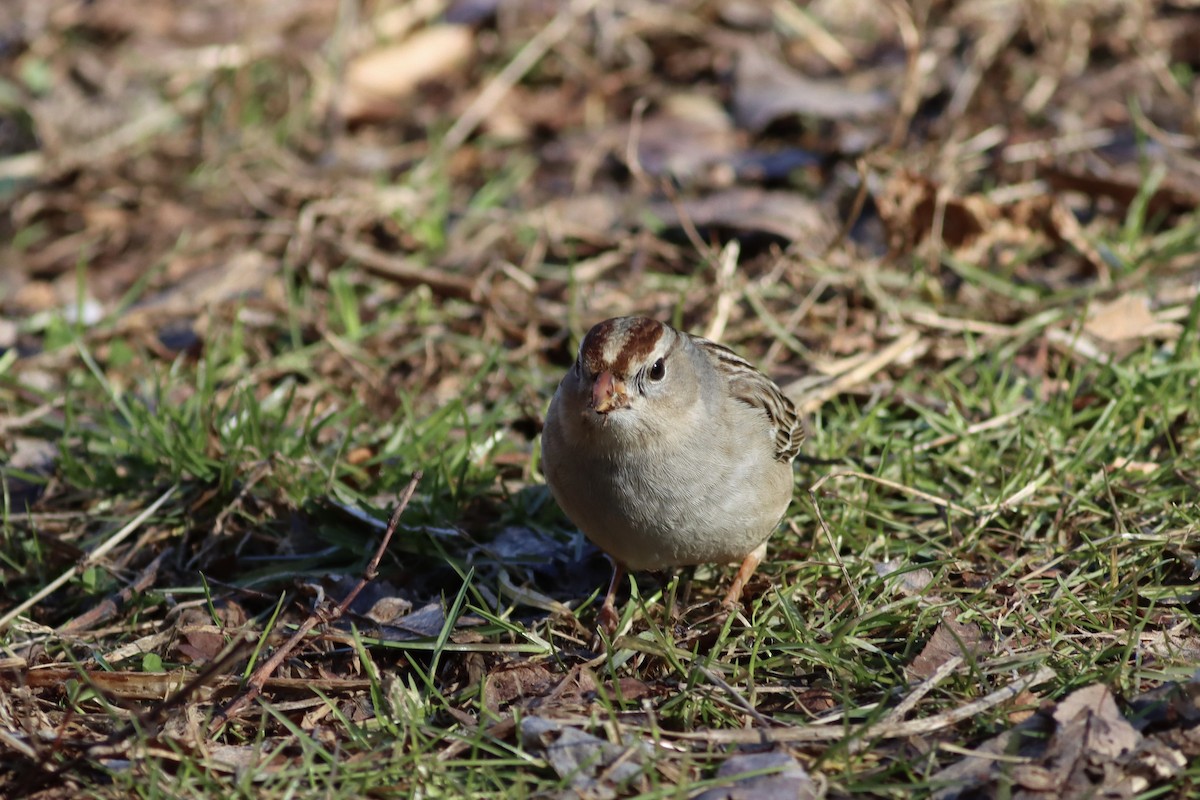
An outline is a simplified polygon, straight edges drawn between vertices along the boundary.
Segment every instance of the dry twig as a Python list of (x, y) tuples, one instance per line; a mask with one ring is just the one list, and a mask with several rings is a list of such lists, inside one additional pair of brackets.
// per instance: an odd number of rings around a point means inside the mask
[[(894, 722), (886, 720), (857, 727), (805, 727), (751, 730), (747, 729), (674, 732), (662, 731), (662, 735), (685, 740), (706, 742), (712, 744), (762, 744), (820, 742), (855, 740), (901, 738), (928, 734), (960, 723), (1010, 700), (1035, 685), (1047, 682), (1056, 676), (1053, 669), (1044, 665), (1028, 677), (1018, 679), (978, 700), (924, 719)], [(941, 678), (938, 672), (925, 683)], [(923, 693), (922, 684), (914, 691)]]
[(0, 619), (0, 631), (4, 630), (12, 621), (50, 595), (67, 582), (98, 562), (111, 550), (127, 538), (135, 531), (167, 501), (178, 489), (177, 485), (171, 487), (153, 503), (140, 513), (132, 520), (89, 554), (29, 598), (12, 609)]
[(161, 552), (142, 570), (134, 581), (84, 613), (70, 620), (58, 629), (59, 634), (75, 634), (88, 630), (113, 617), (132, 599), (135, 593), (143, 592), (155, 583), (159, 568), (165, 559), (174, 552), (170, 547)]
[(367, 566), (360, 581), (351, 589), (340, 603), (328, 612), (317, 609), (301, 624), (291, 638), (252, 674), (246, 685), (246, 689), (216, 715), (209, 726), (210, 732), (217, 732), (231, 719), (251, 704), (261, 693), (268, 679), (317, 624), (330, 622), (341, 617), (369, 582), (377, 576), (377, 568), (421, 477), (419, 470), (413, 476), (403, 492), (399, 502), (389, 521), (386, 531), (373, 557)]

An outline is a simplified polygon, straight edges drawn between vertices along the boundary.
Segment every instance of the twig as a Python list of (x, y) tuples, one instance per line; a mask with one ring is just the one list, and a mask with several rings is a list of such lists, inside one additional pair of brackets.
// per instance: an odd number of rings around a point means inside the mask
[[(462, 145), (484, 119), (488, 117), (508, 92), (549, 52), (551, 48), (571, 32), (579, 18), (591, 10), (596, 0), (582, 0), (564, 6), (552, 20), (528, 41), (516, 55), (484, 88), (467, 107), (443, 137), (437, 148), (437, 153), (443, 156), (455, 150)], [(417, 184), (434, 162), (428, 159), (413, 173), (418, 177)]]
[[(233, 637), (223, 650), (192, 679), (161, 702), (138, 715), (136, 725), (131, 724), (111, 735), (105, 744), (111, 746), (135, 733), (138, 729), (160, 724), (168, 712), (180, 706), (202, 687), (210, 684), (214, 678), (228, 672), (254, 642), (253, 634), (243, 632)], [(89, 680), (89, 685), (98, 692), (105, 694)]]
[(854, 477), (873, 482), (928, 501), (938, 506), (972, 516), (976, 516), (979, 511), (963, 506), (933, 494), (896, 482), (884, 478), (853, 470), (838, 470), (827, 474), (814, 483), (809, 490), (810, 494), (814, 494), (825, 482), (834, 478), (849, 477)]
[(1033, 494), (1052, 478), (1054, 474), (1052, 470), (1048, 469), (1014, 493), (1002, 500), (980, 506), (978, 512), (982, 514), (989, 514), (1001, 512), (1020, 503)]
[(859, 158), (855, 165), (858, 177), (859, 184), (850, 209), (836, 235), (824, 249), (821, 258), (826, 259), (836, 250), (841, 247), (855, 225), (859, 220), (865, 205), (869, 190), (869, 178), (866, 160)]
[(882, 720), (880, 724), (888, 725), (898, 723), (934, 688), (953, 673), (964, 661), (963, 656), (952, 656), (944, 662), (925, 680), (920, 683), (898, 704), (890, 710)]
[(639, 153), (639, 147), (643, 126), (643, 122), (646, 109), (649, 105), (649, 98), (641, 97), (635, 101), (631, 110), (628, 136), (625, 143), (625, 162), (635, 183), (644, 188), (653, 189), (653, 183), (642, 165)]
[(0, 744), (12, 749), (34, 762), (38, 763), (38, 754), (27, 744), (20, 738), (0, 728)]
[(847, 568), (840, 554), (838, 546), (824, 518), (817, 501), (816, 492), (816, 484), (807, 491), (818, 522), (830, 547), (831, 553), (841, 572), (846, 585), (854, 602), (857, 611), (860, 615), (863, 610), (863, 605)]
[(906, 64), (899, 107), (895, 115), (888, 145), (891, 150), (898, 149), (903, 143), (918, 109), (921, 93), (920, 57), (921, 53), (921, 33), (913, 16), (912, 8), (898, 0), (892, 0), (883, 6), (893, 14), (906, 57)]
[(805, 379), (799, 379), (782, 388), (785, 394), (796, 403), (798, 409), (806, 413), (816, 410), (827, 400), (850, 388), (861, 384), (883, 368), (896, 361), (912, 348), (920, 344), (921, 338), (918, 332), (910, 329), (901, 334), (898, 338), (870, 357), (856, 362), (854, 366), (822, 383), (819, 387), (809, 389), (805, 387)]
[(814, 15), (799, 9), (794, 3), (781, 1), (773, 3), (771, 9), (776, 20), (799, 37), (821, 57), (841, 73), (847, 73), (855, 68), (856, 60), (845, 45), (817, 21)]
[(0, 436), (11, 430), (17, 430), (28, 427), (53, 411), (65, 405), (65, 398), (59, 397), (42, 404), (22, 415), (0, 417)]
[(671, 179), (663, 178), (660, 182), (659, 188), (676, 213), (680, 227), (692, 246), (705, 260), (714, 261), (718, 259), (718, 252), (704, 240), (685, 206), (676, 187)]
[[(84, 746), (80, 754), (60, 762), (47, 757), (21, 739), (0, 729), (0, 743), (8, 746), (30, 759), (44, 771), (40, 774), (31, 776), (28, 782), (39, 785), (49, 777), (73, 774), (83, 765), (114, 754), (122, 743), (139, 731), (158, 726), (169, 711), (180, 706), (199, 689), (208, 684), (214, 676), (224, 673), (254, 639), (245, 633), (233, 638), (221, 653), (192, 679), (160, 703), (136, 715), (134, 719), (99, 742)], [(80, 679), (102, 698), (107, 698), (109, 693), (94, 683), (84, 669), (71, 674)], [(61, 737), (46, 743), (57, 752), (66, 743)], [(29, 785), (19, 796), (25, 796), (33, 790)], [(37, 675), (43, 672), (39, 670), (30, 675)]]
[(436, 293), (464, 299), (470, 298), (476, 284), (472, 280), (440, 270), (422, 267), (413, 260), (383, 252), (354, 240), (353, 236), (348, 235), (338, 238), (330, 237), (326, 240), (339, 247), (344, 254), (357, 262), (364, 270), (404, 284), (428, 284)]
[(719, 252), (715, 283), (718, 293), (713, 318), (705, 332), (705, 338), (719, 342), (724, 334), (736, 297), (734, 286), (734, 278), (740, 254), (740, 245), (737, 239), (731, 239)]
[(232, 718), (243, 710), (260, 695), (271, 675), (291, 654), (317, 624), (330, 622), (339, 618), (347, 611), (359, 594), (378, 574), (377, 568), (421, 477), (421, 471), (416, 471), (403, 492), (398, 504), (391, 517), (384, 535), (373, 557), (365, 569), (362, 577), (338, 605), (328, 612), (318, 609), (309, 615), (287, 642), (276, 650), (269, 659), (256, 669), (247, 682), (245, 690), (216, 715), (209, 726), (210, 733), (216, 733)]
[(733, 703), (743, 710), (762, 726), (769, 726), (779, 724), (762, 714), (744, 697), (731, 685), (718, 674), (712, 670), (697, 663), (692, 666), (710, 682), (726, 693)]
[(0, 618), (0, 631), (4, 630), (12, 621), (55, 591), (70, 580), (101, 560), (103, 556), (123, 541), (140, 527), (142, 523), (157, 511), (178, 489), (177, 485), (171, 487), (153, 503), (145, 509), (126, 525), (115, 533), (106, 541), (32, 596), (11, 610)]
[(1026, 404), (984, 421), (971, 425), (960, 433), (949, 433), (930, 441), (915, 446), (911, 449), (911, 453), (920, 453), (952, 443), (960, 439), (990, 430), (1002, 427), (1033, 408), (1032, 404)]
[(112, 617), (133, 598), (134, 594), (143, 592), (155, 582), (159, 568), (166, 557), (174, 551), (168, 547), (152, 560), (139, 574), (134, 581), (117, 592), (107, 597), (101, 602), (86, 612), (70, 620), (58, 628), (59, 634), (76, 634), (89, 629)]
[(1020, 678), (974, 702), (924, 719), (895, 722), (885, 721), (854, 727), (804, 727), (758, 730), (719, 730), (678, 732), (662, 731), (662, 735), (679, 739), (706, 742), (713, 744), (759, 744), (825, 742), (852, 739), (885, 739), (924, 735), (958, 724), (1006, 702), (1035, 685), (1051, 680), (1057, 674), (1049, 666), (1043, 666), (1026, 678)]

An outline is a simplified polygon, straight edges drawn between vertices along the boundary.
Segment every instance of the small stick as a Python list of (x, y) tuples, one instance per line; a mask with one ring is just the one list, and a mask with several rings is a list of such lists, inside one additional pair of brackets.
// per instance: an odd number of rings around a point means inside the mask
[[(146, 728), (152, 725), (160, 725), (170, 711), (181, 706), (200, 689), (213, 683), (217, 677), (227, 672), (246, 652), (254, 642), (253, 634), (243, 632), (232, 639), (213, 661), (207, 664), (189, 681), (161, 702), (137, 715), (138, 725), (130, 724), (110, 736), (105, 745), (112, 746), (133, 735), (139, 727)], [(97, 687), (89, 682), (93, 689), (100, 691)]]
[[(187, 683), (164, 700), (144, 712), (135, 715), (135, 719), (99, 742), (84, 746), (81, 754), (60, 762), (48, 759), (44, 753), (39, 754), (19, 740), (7, 742), (37, 761), (43, 772), (32, 780), (40, 785), (48, 776), (67, 775), (74, 773), (84, 764), (94, 764), (98, 759), (116, 754), (122, 743), (139, 731), (159, 726), (169, 711), (180, 706), (198, 690), (211, 682), (214, 677), (222, 673), (235, 662), (252, 642), (253, 638), (247, 634), (242, 634), (233, 639), (215, 659), (208, 664)], [(81, 671), (79, 677), (102, 697), (107, 697), (106, 693), (89, 680), (86, 672)], [(53, 751), (57, 751), (72, 743), (64, 741), (61, 734), (59, 738), (49, 742)]]
[[(53, 411), (65, 405), (65, 400), (61, 397), (41, 405), (21, 415), (0, 417), (0, 435), (5, 434), (10, 430), (17, 430), (28, 427)], [(0, 169), (0, 178), (4, 177)]]
[[(481, 123), (488, 117), (508, 93), (554, 46), (571, 32), (580, 18), (590, 12), (596, 0), (582, 0), (578, 2), (564, 6), (554, 18), (527, 42), (508, 64), (494, 77), (472, 101), (443, 137), (437, 149), (439, 154), (446, 155), (461, 146)], [(428, 172), (430, 161), (425, 161), (415, 173), (420, 176)]]
[(964, 662), (964, 658), (960, 656), (953, 656), (943, 663), (925, 680), (920, 683), (896, 706), (889, 711), (879, 724), (885, 726), (896, 724), (902, 722), (905, 716), (934, 688), (958, 669)]
[(840, 555), (838, 546), (827, 523), (824, 519), (817, 500), (816, 491), (816, 485), (808, 490), (810, 502), (815, 512), (818, 523), (822, 530), (831, 549), (831, 553), (841, 572), (844, 580), (853, 600), (858, 613), (862, 615), (863, 605), (843, 559)]
[(119, 610), (131, 601), (136, 593), (143, 592), (156, 582), (159, 567), (167, 556), (173, 552), (171, 548), (167, 548), (152, 560), (139, 574), (134, 581), (117, 592), (107, 597), (103, 601), (86, 612), (70, 620), (58, 628), (58, 634), (75, 634), (91, 629), (116, 615)]
[(716, 744), (753, 744), (827, 742), (855, 739), (886, 739), (928, 734), (960, 723), (1013, 698), (1032, 686), (1052, 680), (1056, 674), (1050, 667), (1043, 666), (1027, 677), (1018, 679), (978, 700), (927, 718), (908, 721), (890, 722), (886, 721), (849, 728), (841, 726), (809, 726), (760, 730), (743, 729), (676, 732), (662, 731), (662, 735), (678, 739), (700, 741)]
[(710, 682), (726, 693), (733, 703), (743, 710), (762, 726), (769, 727), (778, 723), (760, 713), (749, 700), (741, 695), (737, 690), (714, 671), (698, 663), (693, 666), (700, 673)]
[(256, 669), (247, 682), (246, 688), (215, 716), (209, 726), (210, 733), (216, 733), (232, 718), (243, 710), (260, 695), (271, 675), (291, 654), (311, 630), (319, 623), (327, 623), (337, 619), (345, 613), (359, 594), (378, 574), (377, 568), (422, 475), (418, 470), (413, 476), (403, 492), (399, 502), (391, 517), (381, 542), (359, 581), (338, 605), (328, 612), (317, 609), (301, 624), (291, 638), (274, 652), (269, 659)]
[(824, 483), (834, 478), (849, 477), (855, 477), (876, 483), (919, 498), (941, 507), (974, 517), (978, 515), (978, 511), (958, 504), (933, 494), (887, 479), (854, 470), (837, 470), (826, 474), (813, 484), (809, 489), (810, 495), (815, 494)]
[(171, 487), (153, 503), (141, 512), (125, 526), (116, 532), (106, 541), (36, 593), (0, 618), (0, 631), (4, 630), (12, 621), (55, 591), (63, 585), (99, 561), (103, 556), (133, 533), (171, 497), (179, 489), (177, 485)]
[(738, 293), (734, 289), (734, 278), (740, 254), (740, 245), (737, 239), (731, 239), (719, 253), (716, 268), (715, 284), (718, 291), (714, 315), (705, 333), (705, 338), (719, 342), (723, 335)]
[(865, 360), (859, 361), (845, 371), (831, 377), (816, 388), (806, 388), (806, 379), (802, 378), (792, 382), (782, 388), (786, 396), (793, 400), (799, 410), (805, 413), (810, 413), (818, 408), (827, 400), (850, 388), (864, 383), (874, 374), (903, 356), (907, 351), (921, 344), (921, 336), (917, 331), (909, 329), (882, 349)]
[(952, 443), (960, 439), (997, 428), (1002, 427), (1011, 421), (1027, 412), (1034, 407), (1030, 404), (1025, 404), (984, 421), (971, 425), (961, 433), (954, 433), (946, 434), (935, 439), (915, 446), (911, 449), (911, 453), (920, 453)]

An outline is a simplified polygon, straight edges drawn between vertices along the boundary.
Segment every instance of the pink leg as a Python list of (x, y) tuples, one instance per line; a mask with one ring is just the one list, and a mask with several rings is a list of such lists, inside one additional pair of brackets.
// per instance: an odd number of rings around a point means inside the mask
[(610, 559), (613, 565), (613, 570), (611, 580), (601, 608), (598, 615), (598, 628), (605, 632), (610, 639), (615, 635), (619, 624), (620, 618), (615, 608), (615, 596), (619, 585), (626, 573), (625, 567), (614, 559)]
[(765, 556), (767, 546), (765, 542), (746, 556), (735, 576), (725, 597), (721, 603), (728, 608), (734, 606), (739, 602), (746, 583), (753, 574)]

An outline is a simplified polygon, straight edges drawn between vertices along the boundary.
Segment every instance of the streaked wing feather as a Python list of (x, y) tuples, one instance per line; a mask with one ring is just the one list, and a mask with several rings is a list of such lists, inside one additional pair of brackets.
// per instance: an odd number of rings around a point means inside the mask
[(786, 463), (792, 461), (798, 453), (805, 437), (804, 430), (794, 406), (773, 381), (740, 356), (727, 348), (709, 340), (693, 336), (694, 342), (711, 355), (718, 369), (728, 377), (734, 397), (747, 405), (762, 409), (772, 425), (775, 441), (776, 459)]

